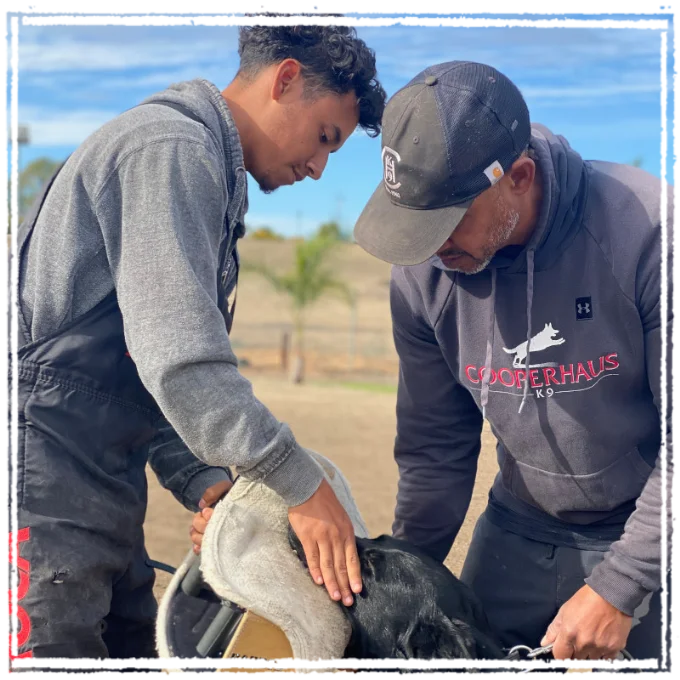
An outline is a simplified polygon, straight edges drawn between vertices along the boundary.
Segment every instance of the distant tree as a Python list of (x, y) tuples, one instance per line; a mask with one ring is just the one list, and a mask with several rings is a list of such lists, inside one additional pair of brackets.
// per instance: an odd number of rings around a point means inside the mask
[(37, 158), (28, 164), (21, 172), (21, 198), (24, 204), (22, 208), (30, 206), (34, 199), (39, 193), (45, 183), (53, 175), (55, 170), (59, 167), (61, 161), (56, 161), (50, 158)]
[[(62, 162), (45, 157), (41, 157), (28, 164), (19, 174), (18, 180), (19, 190), (18, 204), (19, 210), (19, 221), (21, 221), (25, 216), (40, 192), (43, 186), (50, 178)], [(8, 185), (8, 212), (10, 215), (10, 221), (8, 224), (8, 233), (10, 232), (11, 224), (11, 182)]]
[(262, 226), (257, 228), (250, 232), (249, 237), (256, 240), (279, 241), (284, 240), (284, 237), (276, 232), (268, 226)]
[(339, 224), (335, 221), (328, 221), (321, 224), (317, 230), (316, 235), (321, 238), (327, 238), (332, 240), (341, 241), (345, 240), (345, 236), (341, 229)]
[(643, 156), (639, 155), (632, 160), (630, 164), (634, 167), (642, 167), (644, 159)]
[(349, 304), (353, 305), (353, 296), (346, 284), (333, 276), (326, 266), (329, 254), (337, 241), (327, 237), (321, 237), (317, 235), (311, 239), (300, 241), (295, 248), (295, 260), (292, 268), (284, 274), (277, 274), (261, 264), (244, 263), (242, 269), (260, 274), (272, 285), (274, 289), (289, 296), (293, 320), (295, 348), (296, 355), (292, 375), (293, 382), (300, 383), (304, 381), (305, 363), (305, 341), (306, 313), (309, 307), (325, 294), (337, 294)]

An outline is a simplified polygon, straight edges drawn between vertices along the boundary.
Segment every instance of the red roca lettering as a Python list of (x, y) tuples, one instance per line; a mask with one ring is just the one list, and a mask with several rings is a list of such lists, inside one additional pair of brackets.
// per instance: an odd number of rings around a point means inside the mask
[[(33, 659), (33, 652), (29, 651), (17, 655), (16, 648), (26, 644), (31, 634), (31, 621), (26, 611), (20, 604), (26, 595), (30, 582), (31, 566), (29, 562), (21, 556), (21, 544), (30, 539), (30, 528), (16, 530), (0, 536), (0, 645), (0, 679), (18, 680), (17, 676), (6, 666), (6, 658), (10, 661), (13, 668), (31, 663)], [(3, 562), (10, 564), (19, 571), (19, 584), (13, 588), (6, 588), (3, 582), (2, 574), (6, 567)], [(8, 616), (16, 619), (19, 623), (19, 630), (11, 633), (8, 629)]]

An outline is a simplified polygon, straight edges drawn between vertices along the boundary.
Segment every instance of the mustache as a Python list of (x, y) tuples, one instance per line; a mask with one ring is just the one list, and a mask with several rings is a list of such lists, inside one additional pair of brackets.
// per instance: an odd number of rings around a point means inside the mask
[(449, 250), (444, 251), (436, 253), (441, 258), (451, 258), (463, 256), (467, 256), (472, 257), (470, 254), (465, 251)]

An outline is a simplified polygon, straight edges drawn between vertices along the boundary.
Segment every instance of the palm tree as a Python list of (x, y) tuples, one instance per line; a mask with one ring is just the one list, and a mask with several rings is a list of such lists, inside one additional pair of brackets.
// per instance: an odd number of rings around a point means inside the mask
[(309, 306), (318, 300), (322, 295), (330, 293), (338, 295), (352, 306), (354, 298), (350, 289), (325, 267), (330, 251), (337, 243), (336, 239), (318, 235), (311, 239), (302, 241), (296, 244), (294, 265), (290, 270), (283, 274), (277, 274), (261, 264), (244, 263), (243, 270), (257, 273), (264, 277), (278, 292), (287, 294), (290, 300), (293, 319), (294, 335), (296, 356), (292, 373), (292, 382), (301, 383), (304, 379), (304, 365), (306, 312)]

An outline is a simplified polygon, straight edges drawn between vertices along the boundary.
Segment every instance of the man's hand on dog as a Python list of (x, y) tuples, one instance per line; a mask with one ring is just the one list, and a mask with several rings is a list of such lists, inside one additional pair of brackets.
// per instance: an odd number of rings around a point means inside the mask
[[(316, 584), (324, 584), (331, 598), (336, 601), (341, 599), (348, 607), (353, 603), (352, 592), (359, 593), (362, 589), (359, 561), (353, 527), (349, 518), (327, 481), (323, 480), (318, 490), (303, 504), (288, 509), (290, 523), (303, 546), (310, 573)], [(205, 493), (199, 505), (200, 511), (194, 515), (190, 531), (194, 554), (199, 554), (207, 525), (213, 513), (212, 505), (225, 495), (231, 487), (231, 482), (225, 481), (210, 487)]]
[(194, 515), (190, 531), (190, 536), (193, 544), (193, 550), (195, 554), (199, 553), (203, 537), (209, 520), (213, 513), (212, 506), (225, 496), (233, 485), (230, 480), (225, 480), (213, 485), (205, 491), (199, 503), (199, 512)]
[(626, 615), (614, 607), (586, 584), (572, 596), (560, 609), (557, 615), (550, 625), (540, 644), (544, 646), (553, 643), (553, 655), (555, 659), (615, 659), (620, 651), (624, 649), (632, 626), (632, 617)]
[(328, 482), (324, 479), (318, 489), (304, 504), (288, 508), (289, 523), (302, 544), (310, 574), (317, 584), (324, 584), (331, 598), (336, 601), (342, 600), (345, 605), (349, 606), (353, 603), (352, 592), (359, 593), (362, 589), (360, 570), (360, 565), (352, 523)]

